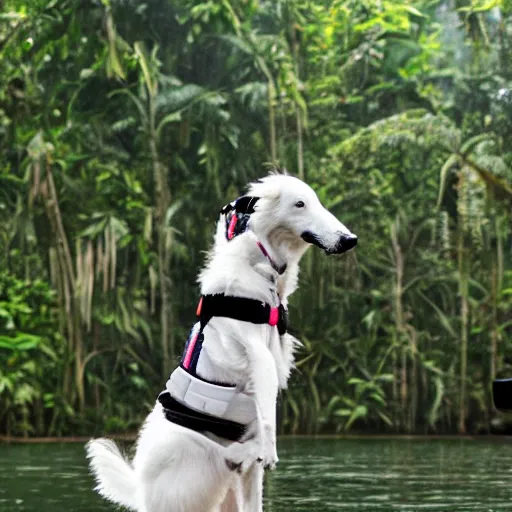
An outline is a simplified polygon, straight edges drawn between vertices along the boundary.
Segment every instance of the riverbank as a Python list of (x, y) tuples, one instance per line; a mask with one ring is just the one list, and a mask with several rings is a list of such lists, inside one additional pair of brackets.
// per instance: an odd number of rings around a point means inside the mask
[[(280, 439), (312, 439), (326, 440), (330, 439), (343, 440), (408, 440), (428, 441), (429, 440), (460, 440), (475, 441), (479, 440), (502, 441), (506, 440), (512, 442), (512, 435), (493, 435), (489, 434), (481, 435), (410, 435), (376, 434), (347, 434), (345, 435), (282, 435), (277, 437)], [(111, 439), (123, 441), (132, 442), (136, 440), (136, 433), (129, 433), (125, 434), (105, 434), (94, 436), (45, 437), (38, 437), (30, 438), (18, 436), (0, 436), (0, 443), (7, 444), (35, 444), (70, 443), (85, 443), (95, 437), (107, 437)]]

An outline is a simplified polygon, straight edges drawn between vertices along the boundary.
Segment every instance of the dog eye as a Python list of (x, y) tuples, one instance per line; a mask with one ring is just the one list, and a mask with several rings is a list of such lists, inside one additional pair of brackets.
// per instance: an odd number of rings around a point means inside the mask
[(304, 202), (302, 201), (298, 201), (295, 205), (295, 207), (300, 208), (304, 208), (305, 206)]

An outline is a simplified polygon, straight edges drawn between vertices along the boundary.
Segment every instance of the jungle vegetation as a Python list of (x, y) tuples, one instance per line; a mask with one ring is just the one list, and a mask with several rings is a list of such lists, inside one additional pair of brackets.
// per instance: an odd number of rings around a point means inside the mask
[(277, 166), (311, 183), (326, 206), (360, 237), (357, 249), (343, 258), (328, 258), (313, 247), (302, 260), (300, 289), (290, 300), (291, 330), (303, 343), (289, 390), (281, 395), (280, 433), (339, 433), (348, 432), (435, 433), (487, 432), (494, 416), (490, 384), (512, 356), (512, 0), (42, 0), (4, 0), (0, 22), (0, 433), (25, 436), (55, 436), (135, 431), (176, 364), (194, 317), (198, 296), (196, 276), (211, 240), (219, 208), (243, 193), (246, 182), (266, 174), (268, 166)]

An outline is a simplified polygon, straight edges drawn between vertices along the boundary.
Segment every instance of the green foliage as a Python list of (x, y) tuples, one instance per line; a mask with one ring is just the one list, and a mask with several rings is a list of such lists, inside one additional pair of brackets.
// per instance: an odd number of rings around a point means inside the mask
[(0, 273), (0, 393), (2, 397), (0, 415), (8, 433), (13, 433), (26, 435), (44, 432), (44, 420), (50, 418), (52, 412), (44, 409), (53, 409), (51, 393), (44, 395), (40, 384), (47, 379), (51, 382), (56, 383), (52, 373), (58, 366), (58, 336), (53, 331), (55, 323), (55, 295), (43, 281), (37, 279), (30, 281), (21, 281), (4, 272)]
[(311, 183), (322, 201), (361, 238), (356, 251), (336, 260), (310, 249), (302, 262), (300, 287), (290, 304), (293, 333), (304, 342), (288, 391), (283, 394), (281, 432), (299, 433), (363, 431), (425, 432), (486, 431), (493, 413), (489, 383), (505, 364), (511, 346), (512, 268), (510, 209), (512, 194), (512, 11), (508, 2), (433, 2), (336, 0), (332, 2), (276, 1), (93, 1), (27, 2), (8, 0), (0, 20), (0, 210), (4, 222), (0, 223), (0, 431), (10, 434), (55, 435), (135, 430), (176, 361), (191, 323), (197, 300), (196, 274), (204, 258), (219, 207), (243, 192), (245, 183), (264, 174), (263, 162), (281, 165)]

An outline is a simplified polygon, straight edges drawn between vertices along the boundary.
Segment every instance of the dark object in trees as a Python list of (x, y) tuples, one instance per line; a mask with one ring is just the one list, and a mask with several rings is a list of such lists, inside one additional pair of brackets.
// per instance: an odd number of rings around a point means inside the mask
[(506, 378), (504, 379), (495, 379), (493, 383), (493, 398), (496, 409), (503, 412), (506, 411), (512, 411), (512, 378)]

